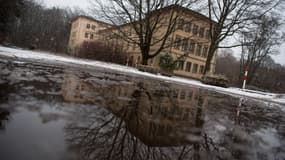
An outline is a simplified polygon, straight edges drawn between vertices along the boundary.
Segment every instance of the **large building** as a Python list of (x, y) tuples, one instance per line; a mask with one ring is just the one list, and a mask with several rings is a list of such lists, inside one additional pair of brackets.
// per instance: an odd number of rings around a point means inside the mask
[(84, 42), (96, 41), (99, 40), (99, 31), (107, 29), (112, 27), (113, 26), (104, 22), (99, 21), (87, 16), (79, 16), (75, 18), (72, 21), (70, 36), (68, 46), (69, 53), (70, 53), (76, 57), (79, 52), (79, 50), (81, 46)]
[[(181, 57), (183, 54), (183, 61), (179, 62), (177, 68), (174, 72), (175, 75), (200, 79), (205, 68), (206, 59), (210, 42), (209, 18), (201, 14), (186, 8), (179, 6), (171, 6), (161, 9), (166, 20), (170, 15), (170, 11), (176, 11), (179, 16), (177, 20), (176, 29), (168, 38), (168, 47), (162, 50), (160, 54), (148, 61), (148, 65), (155, 67), (159, 67), (160, 56), (167, 54), (171, 54), (175, 58)], [(94, 41), (99, 40), (108, 43), (119, 43), (127, 54), (126, 64), (134, 66), (141, 63), (142, 57), (138, 46), (125, 41), (117, 36), (123, 30), (127, 30), (130, 36), (135, 35), (135, 33), (130, 24), (124, 24), (120, 26), (113, 26), (97, 20), (83, 16), (79, 16), (73, 20), (69, 45), (69, 49), (74, 55), (78, 54), (78, 50), (84, 41)], [(158, 32), (153, 35), (154, 38), (159, 37), (166, 31), (167, 25), (162, 24)], [(214, 55), (211, 65), (211, 69), (210, 73), (214, 73), (215, 65), (215, 57)], [(160, 44), (156, 46), (151, 46), (150, 52), (156, 51)], [(169, 23), (166, 21), (162, 20), (162, 23)]]

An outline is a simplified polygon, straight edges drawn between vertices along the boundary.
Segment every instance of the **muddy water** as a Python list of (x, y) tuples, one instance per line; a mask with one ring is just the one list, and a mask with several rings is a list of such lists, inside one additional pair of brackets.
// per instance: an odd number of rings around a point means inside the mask
[(109, 70), (98, 69), (86, 70), (81, 68), (46, 65), (37, 63), (18, 62), (0, 59), (0, 160), (57, 160), (122, 159), (149, 159), (153, 160), (176, 159), (181, 160), (185, 159), (204, 160), (212, 159), (273, 160), (285, 160), (285, 120), (284, 107), (277, 104), (253, 100), (248, 98), (240, 97), (233, 97), (217, 93), (192, 86), (165, 82), (138, 76), (116, 73)]

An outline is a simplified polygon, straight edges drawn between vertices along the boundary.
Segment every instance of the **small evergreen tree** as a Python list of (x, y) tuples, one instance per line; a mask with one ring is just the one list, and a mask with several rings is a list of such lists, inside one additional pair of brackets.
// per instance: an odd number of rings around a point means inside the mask
[(161, 69), (167, 70), (169, 71), (173, 71), (176, 67), (177, 60), (176, 62), (173, 57), (171, 56), (173, 55), (167, 54), (166, 54), (162, 56), (161, 55), (159, 65)]

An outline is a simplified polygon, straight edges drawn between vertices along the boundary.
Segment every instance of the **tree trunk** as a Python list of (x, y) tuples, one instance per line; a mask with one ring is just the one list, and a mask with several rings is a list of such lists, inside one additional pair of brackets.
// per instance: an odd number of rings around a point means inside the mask
[(147, 55), (146, 54), (142, 54), (142, 65), (148, 65), (148, 59), (149, 59)]
[(204, 71), (203, 74), (204, 75), (206, 75), (211, 69), (211, 62), (216, 50), (215, 50), (213, 46), (210, 46), (210, 47), (207, 58)]

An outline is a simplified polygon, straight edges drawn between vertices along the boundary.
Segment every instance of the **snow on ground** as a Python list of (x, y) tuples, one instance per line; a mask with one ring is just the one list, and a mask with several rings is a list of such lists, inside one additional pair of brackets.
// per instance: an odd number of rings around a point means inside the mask
[(285, 104), (285, 94), (280, 94), (268, 93), (250, 90), (244, 90), (237, 88), (225, 88), (214, 86), (204, 84), (198, 81), (179, 77), (169, 77), (138, 71), (137, 69), (130, 67), (109, 63), (91, 60), (88, 60), (71, 57), (59, 55), (55, 55), (51, 53), (47, 52), (34, 51), (18, 49), (11, 48), (5, 47), (0, 46), (0, 56), (22, 59), (40, 62), (53, 63), (57, 62), (58, 63), (76, 64), (91, 67), (98, 67), (126, 73), (140, 75), (163, 80), (169, 82), (173, 82), (182, 84), (195, 86), (219, 92), (220, 93), (229, 94), (234, 96), (243, 97), (248, 97), (260, 100), (279, 103), (280, 104)]

